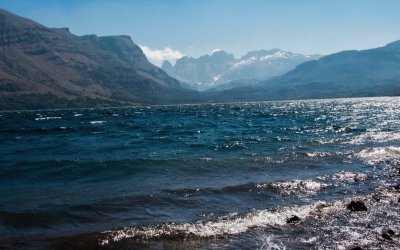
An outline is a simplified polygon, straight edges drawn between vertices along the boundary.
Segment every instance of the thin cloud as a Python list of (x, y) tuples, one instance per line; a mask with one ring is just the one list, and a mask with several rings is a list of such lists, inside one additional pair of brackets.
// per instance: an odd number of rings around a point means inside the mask
[(149, 60), (149, 61), (158, 66), (160, 66), (161, 65), (163, 61), (167, 60), (173, 63), (178, 59), (184, 56), (185, 55), (181, 52), (177, 50), (175, 50), (169, 47), (165, 47), (162, 49), (152, 49), (147, 46), (140, 45), (140, 47), (143, 51), (146, 56)]

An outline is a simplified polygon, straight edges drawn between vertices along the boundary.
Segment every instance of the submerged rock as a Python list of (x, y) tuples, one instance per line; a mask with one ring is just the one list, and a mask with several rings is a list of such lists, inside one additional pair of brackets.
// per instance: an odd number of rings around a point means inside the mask
[(364, 203), (365, 202), (359, 201), (352, 201), (347, 205), (347, 209), (351, 210), (352, 211), (366, 211), (368, 210)]

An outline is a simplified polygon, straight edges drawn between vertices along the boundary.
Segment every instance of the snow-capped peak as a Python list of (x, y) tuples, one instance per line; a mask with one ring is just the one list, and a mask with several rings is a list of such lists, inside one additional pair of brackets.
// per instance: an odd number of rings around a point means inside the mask
[(253, 63), (259, 59), (255, 56), (252, 56), (252, 57), (245, 59), (239, 61), (234, 64), (233, 67), (237, 68), (243, 66), (243, 65), (247, 65)]

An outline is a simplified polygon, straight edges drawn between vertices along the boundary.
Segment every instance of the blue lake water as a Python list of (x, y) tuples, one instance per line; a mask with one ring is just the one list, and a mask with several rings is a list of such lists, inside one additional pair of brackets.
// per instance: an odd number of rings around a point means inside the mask
[[(0, 112), (0, 248), (49, 248), (72, 249), (110, 248), (133, 249), (237, 249), (348, 248), (353, 246), (399, 248), (399, 238), (395, 235), (391, 241), (382, 239), (381, 235), (389, 228), (400, 234), (398, 178), (400, 162), (400, 98), (367, 98), (351, 99), (267, 102), (115, 108)], [(362, 200), (368, 208), (368, 212), (350, 212), (345, 206), (352, 200)], [(288, 223), (288, 219), (294, 216), (300, 217), (296, 223)]]

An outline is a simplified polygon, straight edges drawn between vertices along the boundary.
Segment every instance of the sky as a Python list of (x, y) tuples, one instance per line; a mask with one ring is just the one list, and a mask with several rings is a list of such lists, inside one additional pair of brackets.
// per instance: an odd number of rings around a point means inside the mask
[(34, 20), (49, 27), (69, 27), (72, 33), (79, 35), (91, 34), (102, 35), (130, 35), (135, 43), (139, 45), (151, 61), (159, 66), (165, 58), (173, 62), (184, 55), (195, 57), (210, 53), (217, 49), (222, 49), (239, 57), (252, 50), (278, 48), (289, 51), (306, 54), (320, 54), (325, 55), (344, 50), (363, 49), (383, 46), (388, 43), (400, 39), (400, 0), (394, 0), (0, 0), (0, 7), (17, 14)]

